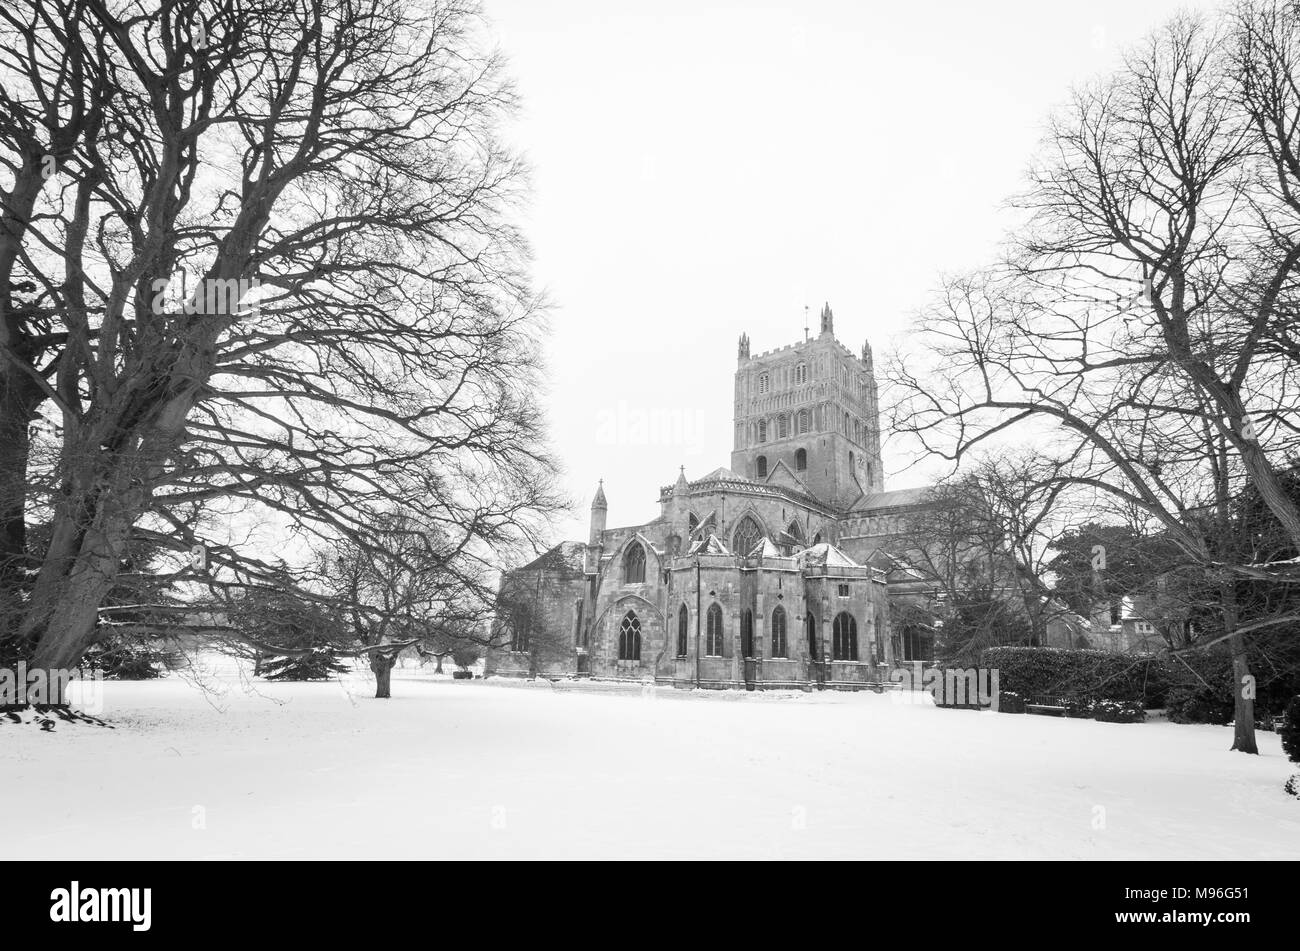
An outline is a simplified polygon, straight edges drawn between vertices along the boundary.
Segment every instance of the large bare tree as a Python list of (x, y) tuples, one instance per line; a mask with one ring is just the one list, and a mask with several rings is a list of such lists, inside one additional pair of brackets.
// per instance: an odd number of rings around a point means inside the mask
[[(933, 451), (954, 459), (1009, 438), (1031, 438), (1048, 447), (1058, 463), (1052, 482), (1107, 495), (1113, 502), (1139, 511), (1193, 563), (1213, 575), (1221, 592), (1222, 637), (1231, 642), (1240, 680), (1250, 677), (1241, 636), (1254, 627), (1239, 617), (1233, 596), (1235, 578), (1293, 576), (1295, 564), (1232, 564), (1219, 545), (1231, 497), (1249, 483), (1296, 546), (1300, 546), (1300, 508), (1284, 488), (1283, 475), (1300, 453), (1300, 365), (1294, 345), (1296, 275), (1300, 259), (1295, 66), (1300, 24), (1293, 4), (1249, 2), (1216, 19), (1180, 15), (1131, 52), (1115, 75), (1077, 91), (1070, 106), (1054, 117), (1028, 191), (1016, 202), (1027, 216), (1006, 263), (983, 274), (951, 280), (918, 327), (917, 346), (894, 361), (890, 377), (901, 397), (894, 422)], [(1254, 752), (1253, 708), (1241, 690), (1234, 748)]]
[[(382, 515), (399, 509), (455, 550), (486, 559), (491, 549), (514, 544), (554, 502), (536, 400), (539, 303), (526, 282), (526, 247), (511, 222), (523, 170), (495, 133), (514, 100), (473, 3), (460, 0), (20, 0), (0, 7), (0, 571), (7, 636), (42, 666), (67, 666), (81, 656), (130, 538), (141, 535), (183, 551), (202, 542), (193, 513), (204, 510), (278, 525), (282, 551), (270, 553), (210, 540), (206, 582), (250, 586), (286, 577), (278, 555), (319, 542), (376, 548)], [(48, 545), (34, 558), (22, 535), (32, 517), (52, 523)]]

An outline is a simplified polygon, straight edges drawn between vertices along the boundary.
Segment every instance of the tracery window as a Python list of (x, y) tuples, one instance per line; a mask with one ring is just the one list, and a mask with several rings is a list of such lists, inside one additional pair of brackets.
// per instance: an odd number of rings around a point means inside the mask
[(641, 625), (639, 619), (633, 610), (629, 610), (622, 619), (620, 626), (618, 653), (618, 660), (639, 661), (641, 652)]

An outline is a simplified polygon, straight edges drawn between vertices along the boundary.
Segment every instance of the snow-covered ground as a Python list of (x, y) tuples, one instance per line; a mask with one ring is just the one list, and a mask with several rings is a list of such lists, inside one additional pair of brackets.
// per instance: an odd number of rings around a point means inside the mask
[(398, 675), (392, 701), (373, 701), (366, 678), (311, 684), (247, 683), (227, 670), (208, 675), (201, 691), (191, 677), (105, 685), (104, 715), (117, 729), (60, 723), (53, 734), (27, 726), (0, 726), (0, 855), (6, 858), (609, 857), (1300, 858), (1300, 803), (1281, 789), (1291, 770), (1274, 734), (1260, 733), (1261, 756), (1231, 754), (1228, 729), (1153, 722), (1131, 725), (934, 709), (871, 694), (756, 694), (561, 686)]

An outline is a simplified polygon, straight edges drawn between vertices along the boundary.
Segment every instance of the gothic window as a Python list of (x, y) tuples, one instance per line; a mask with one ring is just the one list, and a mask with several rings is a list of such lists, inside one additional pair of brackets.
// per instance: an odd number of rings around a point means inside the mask
[(705, 656), (721, 657), (723, 653), (723, 620), (721, 608), (715, 603), (710, 606), (707, 615)]
[(795, 467), (797, 471), (805, 471), (807, 468), (807, 451), (801, 448), (796, 451), (795, 458)]
[(802, 542), (804, 538), (803, 531), (797, 520), (791, 522), (787, 529), (787, 534), (800, 542)]
[(677, 657), (687, 657), (688, 651), (689, 612), (686, 604), (682, 604), (679, 609), (678, 618), (677, 647)]
[(843, 432), (845, 436), (848, 436), (850, 431), (850, 426), (849, 422), (850, 418), (848, 413), (845, 413), (843, 417)]
[(778, 438), (784, 439), (788, 437), (789, 433), (789, 418), (784, 415), (778, 416)]
[(641, 625), (639, 619), (633, 610), (629, 610), (624, 616), (620, 625), (618, 659), (625, 661), (640, 661), (641, 649)]
[(758, 456), (756, 462), (756, 469), (758, 478), (765, 478), (768, 473), (768, 466), (766, 456)]
[(860, 421), (854, 420), (854, 437), (857, 442), (861, 443), (861, 430)]
[(795, 381), (796, 385), (806, 383), (808, 378), (808, 369), (806, 364), (801, 363), (796, 366), (795, 371)]
[(786, 613), (783, 607), (779, 605), (773, 610), (772, 621), (771, 644), (771, 656), (779, 658), (787, 657)]
[(802, 434), (807, 433), (810, 429), (810, 417), (809, 413), (806, 409), (799, 411), (797, 419), (797, 433)]
[(747, 608), (742, 610), (740, 619), (742, 655), (746, 658), (751, 658), (755, 656), (754, 645), (754, 623), (752, 610)]
[(808, 613), (805, 618), (806, 639), (809, 659), (813, 661), (819, 660), (819, 655), (817, 635), (817, 626), (815, 618), (812, 613)]
[(766, 420), (760, 420), (758, 423), (758, 441), (761, 443), (767, 441), (767, 434), (768, 428)]
[(764, 372), (759, 375), (758, 380), (758, 391), (760, 394), (767, 393), (770, 388), (770, 379), (768, 373)]
[(855, 619), (847, 612), (840, 612), (833, 621), (833, 660), (855, 661), (858, 659), (857, 636), (857, 627)]
[(850, 471), (850, 475), (852, 476), (856, 473), (855, 457), (854, 453), (850, 450), (848, 457)]
[(873, 483), (873, 463), (868, 462), (866, 467), (867, 477), (867, 482), (869, 486)]
[(759, 543), (763, 536), (761, 528), (750, 516), (745, 516), (738, 525), (733, 535), (733, 552), (743, 557), (747, 557)]
[(583, 601), (578, 599), (575, 603), (575, 644), (579, 646), (585, 646), (583, 639)]
[(624, 560), (624, 579), (627, 584), (645, 583), (646, 561), (644, 548), (638, 543), (634, 542), (627, 550)]
[(517, 652), (528, 652), (530, 648), (529, 637), (531, 624), (528, 610), (523, 604), (516, 604), (511, 614), (511, 639), (510, 650)]

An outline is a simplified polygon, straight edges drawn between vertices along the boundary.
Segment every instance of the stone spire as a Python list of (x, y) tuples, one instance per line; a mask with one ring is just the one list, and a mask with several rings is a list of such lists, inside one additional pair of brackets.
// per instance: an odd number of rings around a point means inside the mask
[(590, 530), (589, 543), (594, 546), (600, 544), (601, 538), (606, 526), (607, 512), (608, 507), (606, 497), (603, 491), (603, 478), (599, 484), (591, 506)]
[(820, 334), (834, 334), (833, 321), (833, 314), (827, 301), (824, 305), (820, 315)]
[(868, 371), (873, 370), (873, 353), (869, 341), (864, 341), (862, 349), (861, 360), (865, 365)]
[(675, 495), (686, 495), (688, 491), (688, 483), (684, 474), (684, 466), (680, 466), (679, 476), (675, 483), (673, 491)]
[(742, 333), (739, 338), (738, 347), (738, 357), (741, 359), (748, 359), (750, 356), (750, 341), (747, 333)]

